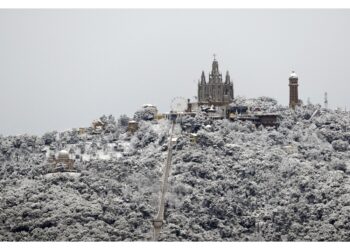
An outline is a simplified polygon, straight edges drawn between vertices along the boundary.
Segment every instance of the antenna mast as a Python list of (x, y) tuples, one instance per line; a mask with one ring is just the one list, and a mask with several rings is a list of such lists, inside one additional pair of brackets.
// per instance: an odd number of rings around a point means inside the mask
[(324, 97), (324, 105), (327, 110), (328, 108), (328, 97), (327, 92), (325, 92)]

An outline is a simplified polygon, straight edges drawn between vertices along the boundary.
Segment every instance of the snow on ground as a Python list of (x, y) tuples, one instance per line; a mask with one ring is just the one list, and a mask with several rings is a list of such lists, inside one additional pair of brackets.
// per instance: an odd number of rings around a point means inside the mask
[[(238, 97), (235, 104), (260, 108), (262, 112), (278, 112), (282, 117), (281, 125), (277, 128), (256, 127), (249, 122), (210, 121), (201, 113), (196, 118), (184, 117), (181, 125), (177, 124), (175, 128), (177, 140), (175, 145), (165, 212), (165, 223), (160, 238), (165, 241), (350, 241), (350, 156), (349, 152), (350, 134), (350, 116), (349, 112), (322, 109), (319, 105), (305, 105), (292, 111), (268, 97), (249, 99)], [(112, 117), (101, 118), (107, 125), (106, 130), (97, 135), (90, 128), (83, 135), (74, 130), (47, 133), (41, 137), (27, 135), (0, 137), (0, 240), (5, 241), (135, 241), (151, 239), (152, 231), (151, 221), (156, 215), (162, 172), (165, 162), (171, 124), (168, 120), (139, 122), (139, 130), (133, 134), (126, 132), (126, 116), (122, 117), (117, 121)], [(67, 150), (75, 162), (74, 167), (78, 173), (65, 173), (47, 174), (51, 168), (47, 161), (48, 150), (52, 152)], [(192, 141), (190, 133), (197, 133), (197, 142)]]

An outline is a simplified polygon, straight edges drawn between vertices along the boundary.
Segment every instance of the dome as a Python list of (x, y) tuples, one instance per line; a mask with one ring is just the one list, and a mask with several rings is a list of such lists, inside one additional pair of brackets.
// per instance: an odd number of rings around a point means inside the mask
[(69, 160), (69, 153), (65, 150), (61, 150), (58, 154), (58, 155), (57, 159), (60, 160)]
[(296, 71), (292, 71), (292, 73), (290, 75), (290, 79), (298, 79), (298, 77), (296, 73), (294, 72)]

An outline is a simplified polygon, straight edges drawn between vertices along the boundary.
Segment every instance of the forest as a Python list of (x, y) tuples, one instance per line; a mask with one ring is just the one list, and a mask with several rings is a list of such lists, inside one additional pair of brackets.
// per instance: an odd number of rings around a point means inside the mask
[[(237, 97), (235, 103), (257, 107), (264, 112), (274, 112), (280, 114), (281, 120), (279, 127), (257, 127), (249, 121), (210, 120), (203, 112), (194, 117), (184, 116), (176, 125), (177, 142), (174, 146), (168, 192), (166, 196), (165, 222), (160, 235), (160, 241), (350, 241), (350, 115), (347, 111), (324, 109), (320, 105), (308, 104), (297, 107), (295, 111), (278, 104), (274, 99), (267, 97), (249, 99)], [(162, 174), (166, 157), (170, 121), (164, 119), (157, 121), (144, 119), (145, 114), (138, 110), (132, 118), (138, 120), (139, 128), (134, 134), (127, 132), (128, 116), (122, 115), (117, 119), (110, 115), (99, 118), (107, 124), (102, 133), (96, 133), (90, 128), (83, 134), (77, 128), (61, 132), (53, 131), (40, 136), (25, 135), (13, 136), (0, 136), (0, 241), (148, 241), (152, 239), (152, 219), (156, 216)], [(50, 172), (51, 167), (47, 160), (49, 152), (57, 152), (66, 149), (75, 160), (74, 167), (77, 172)], [(197, 133), (197, 141), (191, 140), (191, 133)]]

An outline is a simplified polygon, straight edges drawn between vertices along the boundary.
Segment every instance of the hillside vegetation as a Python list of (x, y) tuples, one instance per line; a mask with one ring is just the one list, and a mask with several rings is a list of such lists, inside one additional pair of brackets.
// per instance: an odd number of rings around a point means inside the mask
[[(255, 99), (236, 98), (237, 104), (246, 104), (268, 112), (278, 112), (282, 118), (279, 128), (257, 127), (249, 122), (231, 122), (227, 120), (211, 120), (200, 114), (196, 117), (185, 117), (176, 126), (177, 143), (174, 148), (165, 213), (165, 222), (160, 237), (161, 241), (350, 241), (350, 114), (346, 112), (321, 109), (319, 105), (308, 105), (300, 107), (293, 111), (281, 105), (271, 98), (262, 97)], [(166, 120), (154, 121), (143, 121), (137, 111), (140, 129), (133, 134), (126, 133), (127, 117), (122, 115), (117, 121), (112, 116), (100, 118), (108, 124), (102, 134), (94, 134), (91, 128), (81, 135), (78, 130), (46, 133), (42, 136), (0, 136), (0, 241), (141, 241), (150, 240), (152, 236), (152, 220), (156, 214), (162, 173), (166, 156), (170, 122)], [(49, 173), (52, 168), (47, 162), (48, 152), (57, 152), (64, 149), (76, 157), (75, 166), (77, 173)], [(197, 144), (191, 140), (189, 133), (197, 132)], [(317, 108), (320, 113), (311, 118)]]

